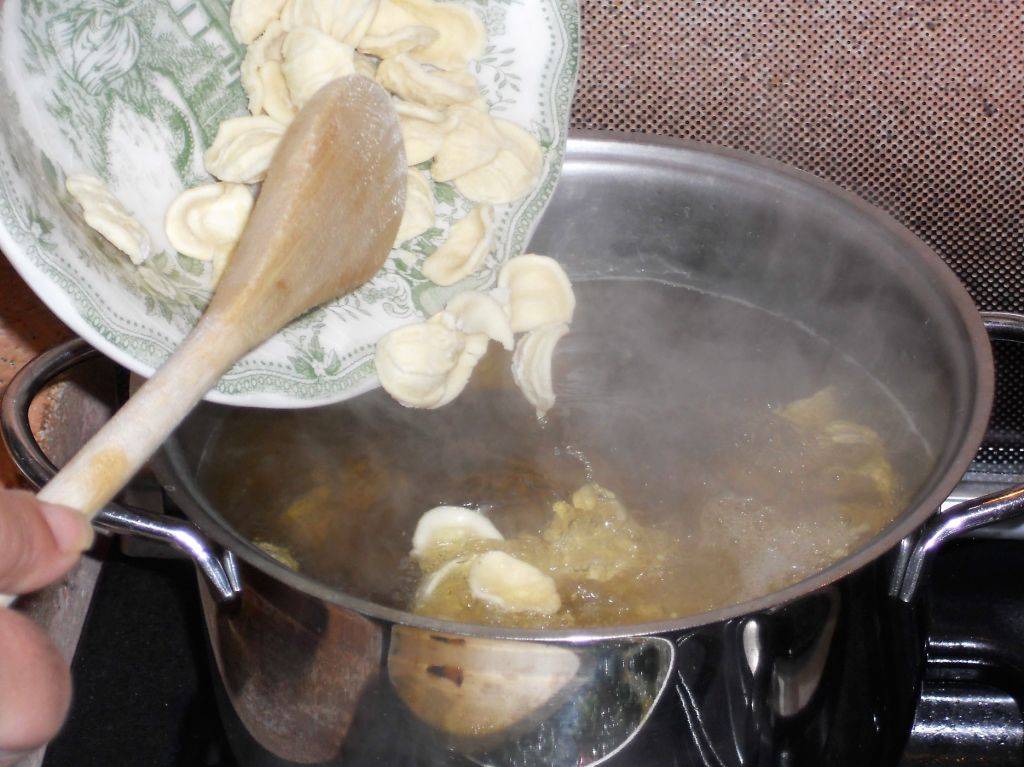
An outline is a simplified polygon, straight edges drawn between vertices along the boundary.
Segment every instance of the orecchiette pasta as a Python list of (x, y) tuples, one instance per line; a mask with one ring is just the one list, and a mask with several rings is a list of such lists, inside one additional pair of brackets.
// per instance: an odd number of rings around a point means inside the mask
[(363, 55), (357, 52), (354, 57), (354, 66), (357, 73), (374, 81), (376, 75), (377, 63), (375, 59), (369, 56)]
[(457, 294), (446, 304), (444, 312), (451, 316), (457, 329), (464, 333), (471, 334), (481, 333), (502, 345), (507, 351), (512, 351), (514, 342), (508, 309), (494, 295), (473, 291)]
[(281, 62), (272, 61), (267, 63), (260, 68), (260, 75), (264, 86), (263, 111), (273, 119), (285, 125), (289, 124), (294, 118), (297, 110), (291, 99), (285, 79)]
[(249, 45), (241, 66), (241, 82), (248, 97), (249, 110), (252, 115), (267, 114), (279, 122), (288, 123), (294, 117), (295, 109), (291, 102), (280, 67), (281, 47), (285, 33), (279, 22), (274, 20), (259, 38)]
[(265, 175), (277, 146), (285, 130), (285, 126), (268, 116), (246, 116), (225, 120), (219, 127), (214, 142), (204, 154), (204, 161), (207, 169), (212, 175), (221, 180), (248, 184), (260, 182)]
[(405, 54), (401, 54), (381, 62), (376, 73), (377, 82), (389, 91), (403, 99), (416, 102), (437, 109), (443, 109), (451, 105), (472, 102), (478, 97), (479, 93), (474, 79), (468, 73), (446, 72), (439, 70), (431, 71)]
[(499, 132), (496, 122), (489, 114), (467, 106), (456, 106), (449, 109), (448, 113), (453, 122), (452, 128), (445, 133), (440, 149), (436, 153), (431, 169), (431, 174), (436, 181), (449, 181), (466, 174), (491, 162), (503, 147), (505, 142), (503, 135)]
[(384, 37), (411, 26), (427, 26), (436, 32), (436, 38), (426, 45), (416, 47), (409, 54), (418, 61), (444, 69), (455, 71), (464, 70), (470, 61), (481, 57), (486, 44), (486, 31), (479, 17), (469, 8), (452, 3), (440, 3), (433, 0), (383, 0), (367, 34), (376, 37)]
[(554, 404), (555, 398), (552, 381), (552, 358), (556, 344), (569, 330), (568, 325), (563, 322), (542, 326), (529, 332), (517, 342), (513, 356), (512, 371), (514, 380), (528, 401), (534, 405), (538, 418), (542, 418)]
[(396, 112), (400, 118), (410, 118), (438, 124), (442, 123), (446, 121), (446, 117), (444, 112), (415, 102), (406, 101), (399, 98), (393, 98), (392, 101), (395, 108)]
[(515, 333), (527, 332), (546, 324), (571, 322), (575, 307), (575, 298), (570, 280), (558, 262), (547, 256), (528, 254), (510, 259), (499, 272), (498, 288), (508, 291), (512, 328)]
[[(476, 339), (474, 347), (467, 351), (467, 342), (472, 339), (441, 321), (431, 320), (401, 327), (388, 333), (378, 342), (375, 359), (378, 376), (383, 387), (392, 397), (405, 406), (419, 408), (437, 408), (453, 399), (465, 384), (479, 354), (479, 337), (471, 337)], [(486, 349), (486, 336), (483, 340)]]
[(503, 139), (502, 147), (490, 162), (455, 179), (456, 188), (470, 200), (495, 205), (510, 202), (527, 194), (535, 185), (542, 169), (543, 157), (539, 142), (528, 132), (511, 122), (498, 118), (494, 118), (495, 125)]
[(502, 540), (503, 536), (489, 519), (479, 511), (457, 506), (438, 506), (424, 513), (420, 518), (413, 533), (411, 555), (415, 558), (423, 557), (433, 548), (463, 541), (478, 539), (483, 540)]
[(282, 45), (282, 60), (281, 69), (292, 101), (299, 109), (322, 87), (333, 80), (355, 73), (354, 49), (313, 27), (297, 27), (287, 32)]
[(397, 245), (421, 234), (434, 225), (435, 217), (434, 197), (430, 181), (422, 172), (415, 170), (409, 170), (407, 176), (407, 183), (405, 208), (396, 237), (395, 244)]
[(84, 221), (92, 228), (129, 257), (132, 262), (137, 265), (143, 262), (150, 256), (152, 249), (151, 239), (147, 231), (126, 209), (123, 205), (109, 190), (101, 179), (90, 175), (80, 174), (69, 176), (66, 180), (66, 188), (82, 208)]
[(491, 251), (493, 244), (494, 222), (493, 210), (488, 206), (479, 206), (452, 227), (447, 240), (425, 260), (422, 266), (422, 273), (436, 284), (444, 286), (451, 285), (473, 273)]
[(368, 34), (361, 41), (359, 48), (364, 53), (383, 59), (406, 53), (430, 44), (438, 37), (437, 31), (427, 26), (414, 25), (401, 28), (383, 36), (372, 36)]
[(165, 229), (169, 242), (181, 254), (201, 260), (213, 260), (216, 266), (221, 268), (236, 245), (248, 220), (253, 204), (253, 195), (246, 185), (220, 182), (202, 185), (185, 191), (174, 200), (166, 212)]
[(229, 22), (233, 33), (238, 41), (247, 45), (256, 40), (279, 15), (284, 4), (285, 0), (234, 0), (231, 6)]
[(289, 30), (305, 26), (316, 28), (341, 42), (354, 47), (358, 45), (369, 27), (378, 9), (378, 0), (288, 0), (281, 13), (281, 22), (285, 29)]
[(489, 340), (486, 335), (480, 334), (465, 335), (465, 345), (454, 367), (445, 380), (444, 394), (433, 407), (438, 408), (448, 404), (457, 398), (462, 392), (468, 383), (474, 369), (487, 350)]
[(504, 612), (532, 612), (548, 615), (556, 613), (561, 607), (561, 602), (554, 579), (531, 564), (501, 551), (488, 551), (473, 558), (468, 571), (468, 584), (472, 596)]
[(431, 408), (443, 397), (445, 383), (465, 346), (464, 335), (437, 323), (424, 322), (401, 327), (388, 333), (378, 342), (375, 358), (377, 374), (384, 389), (400, 403), (408, 407)]
[(408, 165), (416, 165), (431, 160), (441, 148), (446, 133), (453, 125), (452, 121), (435, 122), (413, 117), (399, 117), (399, 123)]

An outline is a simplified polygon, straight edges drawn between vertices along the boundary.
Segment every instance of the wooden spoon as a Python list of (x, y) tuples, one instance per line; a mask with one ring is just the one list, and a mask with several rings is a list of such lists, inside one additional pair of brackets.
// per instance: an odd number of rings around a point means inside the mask
[(358, 287), (378, 271), (392, 247), (404, 209), (406, 164), (397, 118), (386, 91), (368, 79), (354, 74), (326, 85), (306, 104), (284, 135), (276, 151), (249, 222), (204, 314), (176, 352), (38, 494), (40, 500), (69, 506), (91, 517), (120, 491), (205, 394), (237, 360), (303, 312)]

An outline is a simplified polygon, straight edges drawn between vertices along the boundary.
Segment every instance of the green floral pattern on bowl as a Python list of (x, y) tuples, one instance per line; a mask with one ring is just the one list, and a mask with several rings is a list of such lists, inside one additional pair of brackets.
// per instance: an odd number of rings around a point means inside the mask
[[(4, 0), (0, 27), (0, 247), (19, 272), (55, 313), (97, 348), (134, 371), (147, 376), (171, 353), (194, 323), (211, 295), (209, 265), (174, 253), (163, 233), (163, 214), (179, 191), (207, 180), (201, 157), (223, 119), (246, 112), (238, 70), (244, 50), (233, 40), (228, 23), (229, 4), (213, 0)], [(382, 272), (355, 293), (306, 314), (237, 364), (208, 398), (240, 405), (275, 407), (311, 406), (352, 396), (376, 386), (372, 357), (375, 341), (385, 331), (437, 311), (454, 292), (493, 284), (500, 263), (523, 249), (554, 188), (561, 165), (578, 62), (578, 9), (575, 0), (460, 0), (480, 13), (488, 30), (488, 49), (472, 69), (495, 114), (518, 122), (540, 139), (545, 157), (541, 183), (527, 198), (495, 209), (498, 228), (496, 253), (480, 271), (452, 288), (436, 287), (421, 274), (420, 263), (444, 240), (451, 225), (472, 207), (450, 184), (433, 184), (438, 207), (437, 225), (393, 252)], [(138, 268), (86, 225), (63, 185), (66, 175), (81, 172), (99, 174), (152, 235), (156, 254)]]

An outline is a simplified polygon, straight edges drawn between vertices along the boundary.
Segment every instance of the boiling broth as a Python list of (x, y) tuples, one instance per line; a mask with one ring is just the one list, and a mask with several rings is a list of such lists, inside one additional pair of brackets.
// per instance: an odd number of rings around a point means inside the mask
[[(695, 613), (765, 594), (823, 568), (887, 526), (931, 467), (932, 456), (895, 401), (863, 368), (808, 330), (754, 307), (683, 287), (643, 280), (592, 281), (577, 286), (578, 306), (572, 331), (556, 348), (554, 379), (558, 402), (543, 423), (511, 381), (509, 354), (493, 344), (463, 395), (437, 411), (407, 410), (378, 390), (334, 406), (302, 411), (220, 410), (201, 464), (200, 483), (212, 507), (243, 536), (283, 549), (303, 574), (350, 594), (407, 610), (422, 574), (409, 555), (411, 536), (420, 514), (437, 505), (469, 506), (485, 512), (508, 539), (539, 534), (550, 522), (554, 504), (569, 500), (578, 489), (594, 482), (614, 493), (637, 523), (678, 547), (674, 574), (645, 585), (647, 599), (621, 592), (614, 608), (595, 610), (592, 603), (571, 614), (573, 625), (603, 625)], [(851, 498), (843, 462), (823, 461), (813, 439), (781, 429), (783, 407), (824, 390), (831, 392), (834, 421), (853, 423), (881, 436), (875, 456), (850, 455), (846, 467), (868, 459), (893, 467), (893, 488), (888, 500)], [(509, 622), (500, 617), (475, 616), (483, 622)]]

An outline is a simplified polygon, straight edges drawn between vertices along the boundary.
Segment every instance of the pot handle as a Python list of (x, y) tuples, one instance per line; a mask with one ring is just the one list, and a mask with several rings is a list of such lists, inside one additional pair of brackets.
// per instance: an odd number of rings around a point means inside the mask
[[(36, 489), (46, 484), (58, 470), (41, 449), (32, 432), (29, 422), (29, 408), (36, 395), (59, 374), (100, 355), (82, 339), (75, 339), (61, 344), (41, 354), (27, 364), (14, 376), (0, 400), (0, 433), (14, 464)], [(222, 562), (211, 543), (190, 521), (111, 502), (91, 520), (97, 530), (109, 534), (135, 535), (164, 542), (190, 557), (209, 582), (219, 601), (233, 600), (239, 592), (238, 580), (229, 576), (234, 571), (229, 551)]]
[[(897, 593), (899, 600), (910, 602), (915, 599), (928, 569), (937, 553), (947, 541), (984, 525), (1009, 519), (1024, 512), (1024, 485), (1018, 485), (1007, 490), (1002, 490), (958, 504), (934, 515), (924, 526), (914, 543), (901, 548), (899, 562), (905, 564)], [(1024, 342), (1024, 314), (1005, 312), (983, 312), (982, 317), (991, 339)]]

